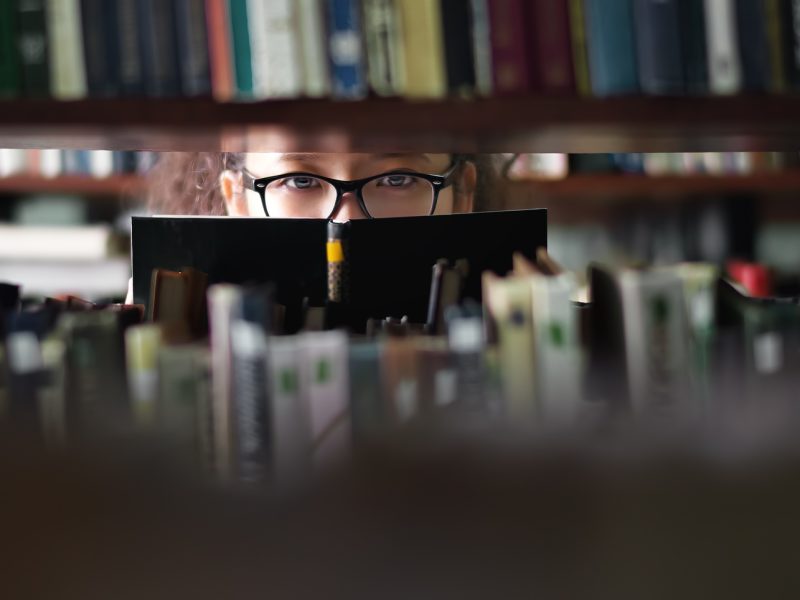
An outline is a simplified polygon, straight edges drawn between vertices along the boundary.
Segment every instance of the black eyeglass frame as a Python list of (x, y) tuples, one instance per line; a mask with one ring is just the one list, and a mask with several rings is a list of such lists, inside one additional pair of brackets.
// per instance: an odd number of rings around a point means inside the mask
[(336, 201), (330, 213), (324, 218), (329, 219), (336, 213), (341, 204), (343, 195), (348, 192), (355, 192), (357, 200), (362, 211), (369, 219), (381, 217), (373, 217), (368, 210), (362, 194), (363, 187), (374, 180), (393, 175), (410, 175), (424, 179), (431, 183), (433, 191), (433, 197), (430, 211), (427, 216), (434, 215), (438, 202), (439, 192), (453, 184), (457, 169), (463, 161), (457, 160), (442, 174), (431, 174), (399, 169), (356, 180), (339, 180), (307, 172), (292, 172), (261, 178), (256, 178), (245, 169), (241, 170), (243, 177), (243, 186), (247, 189), (254, 190), (259, 194), (265, 215), (270, 216), (266, 204), (265, 191), (268, 185), (274, 181), (290, 177), (309, 177), (324, 181), (332, 185), (337, 193)]

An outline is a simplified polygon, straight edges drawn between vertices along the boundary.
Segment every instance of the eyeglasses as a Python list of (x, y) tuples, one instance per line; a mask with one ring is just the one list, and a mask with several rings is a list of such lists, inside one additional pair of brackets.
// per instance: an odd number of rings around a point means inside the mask
[(457, 161), (443, 174), (426, 174), (402, 170), (388, 172), (357, 180), (338, 180), (307, 172), (293, 172), (256, 179), (247, 171), (243, 171), (243, 181), (245, 188), (255, 190), (260, 196), (266, 216), (296, 218), (331, 218), (340, 206), (344, 193), (354, 192), (362, 211), (370, 218), (378, 218), (404, 216), (427, 216), (435, 213), (439, 192), (453, 183), (455, 170), (461, 162)]

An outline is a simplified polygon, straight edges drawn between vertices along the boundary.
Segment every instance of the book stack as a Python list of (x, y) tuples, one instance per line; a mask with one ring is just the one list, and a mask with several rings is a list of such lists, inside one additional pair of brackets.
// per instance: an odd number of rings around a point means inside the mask
[(75, 176), (84, 176), (100, 179), (116, 175), (144, 173), (155, 161), (155, 153), (126, 151), (35, 149), (26, 150), (18, 149), (0, 149), (0, 177), (9, 177), (21, 175), (54, 178), (62, 175)]
[(61, 99), (128, 97), (213, 97), (221, 102), (305, 97), (366, 98), (369, 94), (427, 99), (518, 94), (576, 94), (599, 97), (623, 94), (736, 94), (744, 92), (783, 93), (800, 87), (800, 57), (796, 51), (800, 38), (800, 7), (792, 0), (711, 0), (691, 2), (679, 0), (314, 0), (122, 0), (17, 0), (1, 5), (0, 93), (6, 97), (50, 97)]

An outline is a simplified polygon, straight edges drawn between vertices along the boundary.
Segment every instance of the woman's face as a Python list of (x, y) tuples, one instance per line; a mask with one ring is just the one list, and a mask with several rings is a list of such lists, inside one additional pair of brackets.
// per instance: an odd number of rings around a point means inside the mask
[[(244, 167), (255, 179), (297, 172), (319, 175), (339, 180), (356, 180), (394, 171), (415, 172), (440, 175), (446, 173), (452, 164), (451, 154), (409, 154), (401, 153), (379, 154), (253, 153), (245, 155)], [(261, 217), (265, 216), (260, 196), (256, 191), (244, 188), (242, 173), (233, 171), (224, 171), (220, 181), (228, 215)], [(435, 214), (447, 214), (455, 212), (471, 212), (473, 204), (476, 173), (474, 165), (466, 163), (457, 171), (455, 183), (441, 190), (438, 197)], [(347, 192), (342, 196), (341, 201), (332, 216), (335, 221), (343, 221), (367, 218), (353, 192)], [(301, 178), (282, 183), (283, 191), (275, 191), (290, 197), (300, 195), (304, 187), (306, 197), (315, 195), (308, 188), (316, 184), (307, 179)], [(310, 215), (291, 208), (293, 204), (287, 201), (280, 217), (327, 217), (328, 214)], [(404, 185), (401, 177), (375, 183), (398, 189)], [(417, 213), (398, 208), (392, 216), (406, 216)]]

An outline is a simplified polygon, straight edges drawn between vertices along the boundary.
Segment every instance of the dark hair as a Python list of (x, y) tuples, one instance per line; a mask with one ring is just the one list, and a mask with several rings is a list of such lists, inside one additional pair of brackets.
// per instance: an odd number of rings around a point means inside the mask
[[(226, 215), (226, 208), (219, 186), (220, 175), (225, 169), (238, 170), (243, 166), (244, 155), (233, 153), (163, 153), (148, 175), (147, 196), (147, 206), (150, 213), (156, 214), (207, 215)], [(459, 154), (453, 157), (475, 164), (478, 174), (474, 210), (481, 211), (499, 208), (495, 201), (499, 173), (498, 162), (495, 155)]]

